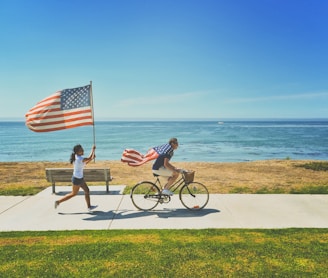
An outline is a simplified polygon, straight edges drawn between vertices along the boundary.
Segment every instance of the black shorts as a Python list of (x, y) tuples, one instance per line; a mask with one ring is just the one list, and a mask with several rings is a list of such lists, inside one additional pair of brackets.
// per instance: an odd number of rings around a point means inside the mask
[(78, 185), (79, 186), (83, 184), (84, 183), (84, 179), (82, 178), (77, 178), (73, 176), (72, 177), (72, 182), (74, 185)]

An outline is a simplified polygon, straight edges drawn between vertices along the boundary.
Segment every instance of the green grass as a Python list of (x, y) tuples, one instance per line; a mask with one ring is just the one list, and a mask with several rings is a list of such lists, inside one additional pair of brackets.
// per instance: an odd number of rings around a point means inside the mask
[(315, 185), (311, 186), (307, 186), (299, 189), (292, 189), (290, 193), (293, 194), (328, 194), (328, 185), (324, 186), (324, 185), (319, 186)]
[(210, 229), (206, 230), (115, 230), (36, 232), (0, 232), (0, 277), (326, 277), (327, 273), (328, 249), (328, 229), (279, 229), (267, 230)]
[(237, 187), (231, 190), (230, 191), (231, 194), (279, 194), (328, 194), (328, 185), (320, 185), (320, 186), (313, 184), (315, 185), (310, 185), (299, 188), (291, 188), (287, 193), (285, 189), (276, 187), (277, 188), (269, 189), (267, 187), (263, 187), (253, 193), (252, 192), (250, 188), (244, 187)]
[(44, 189), (43, 187), (26, 187), (22, 186), (18, 187), (12, 187), (8, 186), (8, 187), (0, 189), (0, 195), (3, 196), (25, 196), (34, 195), (38, 193)]
[(303, 167), (303, 168), (312, 170), (317, 171), (328, 171), (328, 162), (309, 162), (311, 163), (307, 163), (300, 165), (296, 166), (299, 167)]
[[(328, 185), (321, 185), (319, 186), (314, 184), (314, 185), (305, 186), (300, 188), (291, 188), (288, 193), (284, 188), (276, 188), (270, 189), (265, 186), (253, 192), (251, 188), (245, 187), (235, 187), (228, 192), (231, 194), (288, 194), (328, 194)], [(25, 196), (34, 195), (40, 192), (43, 188), (28, 187), (10, 188), (9, 187), (2, 190), (0, 188), (0, 196)], [(129, 195), (132, 187), (126, 187), (123, 192), (123, 194)]]

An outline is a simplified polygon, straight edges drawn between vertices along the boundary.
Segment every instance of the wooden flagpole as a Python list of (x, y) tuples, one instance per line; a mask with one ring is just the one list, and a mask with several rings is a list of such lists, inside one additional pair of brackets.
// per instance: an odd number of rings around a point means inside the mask
[[(93, 143), (96, 147), (95, 136), (95, 127), (94, 114), (93, 99), (92, 85), (92, 81), (90, 81), (90, 102), (92, 111), (93, 127)], [(95, 162), (95, 157), (94, 159), (94, 164)]]

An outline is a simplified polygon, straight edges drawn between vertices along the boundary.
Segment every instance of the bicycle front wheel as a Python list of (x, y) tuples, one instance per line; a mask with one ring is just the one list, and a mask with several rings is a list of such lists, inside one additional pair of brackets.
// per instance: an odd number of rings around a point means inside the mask
[(188, 184), (185, 184), (181, 189), (179, 195), (180, 199), (182, 203), (187, 209), (194, 210), (199, 210), (205, 207), (207, 204), (209, 200), (209, 193), (205, 185), (202, 184), (197, 182), (192, 182)]
[(154, 183), (146, 181), (142, 181), (134, 186), (131, 191), (130, 195), (132, 202), (137, 209), (146, 211), (154, 208), (158, 205), (160, 198), (160, 191), (159, 189)]

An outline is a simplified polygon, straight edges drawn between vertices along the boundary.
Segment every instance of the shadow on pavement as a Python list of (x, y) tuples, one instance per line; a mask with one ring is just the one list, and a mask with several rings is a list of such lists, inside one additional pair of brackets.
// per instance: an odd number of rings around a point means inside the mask
[[(156, 215), (159, 218), (185, 218), (189, 217), (190, 218), (194, 217), (196, 218), (205, 216), (209, 214), (215, 213), (219, 213), (221, 210), (213, 209), (205, 209), (207, 208), (197, 211), (193, 211), (185, 209), (174, 209), (166, 210), (142, 211), (126, 210), (117, 212), (113, 211), (103, 212), (105, 211), (94, 211), (89, 213), (90, 217), (84, 218), (82, 219), (89, 221), (110, 220), (110, 219), (114, 220), (138, 218), (147, 217)], [(86, 214), (84, 213), (78, 213), (81, 214)]]
[[(92, 191), (90, 195), (92, 199), (92, 195), (122, 195), (122, 190), (109, 190), (108, 192), (106, 191)], [(58, 191), (60, 192), (56, 192), (55, 195), (60, 196), (64, 196), (69, 193), (71, 193), (71, 191)], [(77, 195), (84, 195), (84, 192), (81, 188)]]

